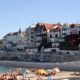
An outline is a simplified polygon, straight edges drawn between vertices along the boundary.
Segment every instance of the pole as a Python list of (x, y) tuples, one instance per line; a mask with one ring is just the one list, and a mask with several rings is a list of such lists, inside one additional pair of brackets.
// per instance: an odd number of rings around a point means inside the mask
[(41, 54), (40, 61), (43, 61), (43, 53), (44, 47), (42, 46), (41, 50)]
[(79, 55), (80, 53), (80, 43), (79, 45)]

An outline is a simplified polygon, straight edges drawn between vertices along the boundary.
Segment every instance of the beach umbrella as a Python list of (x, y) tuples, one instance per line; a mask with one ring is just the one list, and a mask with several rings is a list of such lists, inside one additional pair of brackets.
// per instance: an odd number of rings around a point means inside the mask
[(57, 67), (56, 67), (52, 69), (52, 74), (55, 75), (60, 72), (60, 69)]
[(50, 69), (49, 69), (45, 72), (50, 73), (53, 71)]
[(41, 75), (46, 74), (46, 71), (42, 69), (40, 69), (36, 71), (36, 74), (40, 74)]
[(52, 73), (53, 72), (57, 73), (60, 72), (60, 69), (57, 67), (56, 67), (52, 69)]
[(30, 70), (26, 69), (25, 71), (26, 73), (30, 73)]
[(54, 70), (52, 71), (58, 72), (56, 73), (60, 72), (60, 69), (58, 67), (56, 67), (52, 69)]

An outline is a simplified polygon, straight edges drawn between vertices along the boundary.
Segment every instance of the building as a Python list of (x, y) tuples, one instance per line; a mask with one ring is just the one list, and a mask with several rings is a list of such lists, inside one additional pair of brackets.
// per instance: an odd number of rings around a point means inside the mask
[(70, 48), (71, 46), (74, 50), (74, 48), (79, 49), (80, 39), (80, 24), (65, 24), (61, 25), (60, 23), (55, 24), (43, 23), (36, 23), (38, 24), (33, 24), (28, 27), (23, 33), (20, 28), (18, 32), (9, 33), (3, 37), (3, 46), (10, 48), (14, 47), (19, 48), (24, 48), (22, 49), (26, 48), (31, 49), (31, 48), (35, 48), (39, 50), (43, 47), (46, 48), (58, 48), (62, 50), (64, 47), (64, 50), (68, 48), (68, 49), (72, 49)]
[[(19, 47), (20, 48), (22, 46), (23, 47), (25, 43), (24, 43), (24, 35), (25, 35), (25, 32), (22, 32), (20, 28), (18, 32), (9, 33), (3, 37), (3, 46), (10, 48), (10, 47), (15, 47), (18, 48)], [(23, 46), (22, 45), (23, 45)]]
[(31, 47), (34, 48), (35, 46), (35, 31), (34, 30), (36, 25), (34, 24), (35, 25), (30, 25), (25, 31), (26, 42), (27, 46), (25, 47), (29, 48)]
[[(36, 47), (38, 47), (38, 52), (40, 50), (42, 46), (45, 48), (50, 48), (55, 47), (54, 44), (55, 46), (55, 42), (57, 47), (57, 42), (58, 44), (60, 43), (55, 40), (59, 40), (58, 39), (60, 36), (60, 31), (59, 27), (62, 25), (58, 23), (57, 24), (53, 24), (43, 23), (37, 23), (35, 29), (35, 34), (36, 38), (35, 39)], [(54, 31), (54, 29), (55, 29), (55, 30)], [(56, 38), (55, 39), (55, 37), (56, 37)]]
[(55, 26), (50, 30), (49, 35), (50, 41), (51, 39), (52, 46), (53, 48), (57, 48), (58, 47), (61, 40), (61, 29), (62, 25), (58, 24), (60, 25), (55, 24), (57, 25), (53, 25)]
[(45, 46), (48, 47), (48, 45), (46, 46), (46, 45), (49, 40), (48, 35), (49, 31), (53, 26), (53, 24), (43, 23), (37, 23), (35, 29), (35, 34), (36, 38), (35, 39), (36, 47), (40, 47), (38, 46), (43, 45)]
[(75, 50), (79, 49), (80, 39), (80, 25), (76, 24), (71, 24), (68, 26), (63, 26), (62, 29), (61, 34), (63, 35), (61, 35), (64, 40), (60, 43), (60, 47), (61, 49), (70, 50)]

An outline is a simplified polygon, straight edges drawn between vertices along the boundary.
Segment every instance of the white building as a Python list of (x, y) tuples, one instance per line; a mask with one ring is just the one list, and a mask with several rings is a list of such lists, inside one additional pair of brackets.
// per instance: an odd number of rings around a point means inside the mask
[(9, 33), (3, 37), (3, 45), (7, 47), (19, 47), (17, 46), (21, 47), (23, 45), (24, 47), (25, 39), (24, 38), (25, 32), (22, 32), (20, 28), (18, 32)]
[(71, 35), (76, 34), (80, 34), (80, 25), (75, 24), (71, 24), (70, 27), (67, 32), (67, 35), (70, 35), (73, 34)]
[(64, 24), (61, 29), (61, 36), (64, 37), (67, 35), (75, 34), (79, 34), (80, 32), (80, 25), (76, 24), (71, 24), (67, 25), (69, 24)]
[(56, 29), (55, 26), (51, 29), (49, 33), (49, 37), (52, 43), (52, 47), (56, 48), (57, 47), (59, 46), (59, 42), (61, 41), (61, 25), (56, 25)]

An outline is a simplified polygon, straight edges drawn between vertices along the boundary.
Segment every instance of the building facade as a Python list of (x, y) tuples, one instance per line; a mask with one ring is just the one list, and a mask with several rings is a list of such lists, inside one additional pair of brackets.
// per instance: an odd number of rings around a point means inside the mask
[(76, 46), (78, 50), (79, 49), (80, 41), (80, 24), (65, 24), (61, 25), (60, 23), (55, 24), (41, 23), (36, 23), (38, 24), (33, 24), (28, 27), (23, 33), (20, 28), (18, 32), (9, 33), (3, 37), (3, 46), (9, 47), (24, 48), (38, 48), (38, 50), (42, 48), (40, 47), (49, 48), (57, 48), (61, 49), (65, 47), (65, 49), (71, 47), (74, 49)]
[(35, 23), (34, 25), (30, 25), (25, 31), (26, 41), (27, 47), (26, 45), (27, 48), (31, 47), (35, 47), (35, 33), (34, 28), (35, 30)]
[[(9, 33), (3, 37), (3, 46), (8, 47), (21, 47), (21, 46), (24, 47), (24, 39), (25, 32), (22, 32), (20, 28), (18, 32)], [(23, 45), (23, 46), (22, 46), (22, 45)]]
[(79, 40), (80, 36), (79, 37), (80, 33), (80, 25), (76, 24), (69, 24), (69, 26), (63, 26), (62, 29), (62, 33), (61, 31), (62, 35), (60, 36), (62, 36), (64, 40), (60, 43), (60, 47), (61, 49), (70, 50), (78, 50), (79, 49), (80, 39)]
[(48, 42), (49, 44), (50, 40), (48, 36), (50, 36), (48, 34), (50, 30), (53, 26), (52, 24), (44, 23), (37, 23), (35, 29), (35, 37), (36, 35), (35, 39), (36, 47), (42, 46), (42, 45), (46, 47), (47, 47), (51, 46), (47, 44)]
[[(58, 47), (61, 40), (61, 25), (56, 25), (50, 30), (49, 35), (49, 37), (52, 43), (52, 47), (55, 48), (57, 48)], [(55, 28), (55, 26), (56, 26), (56, 27)]]

